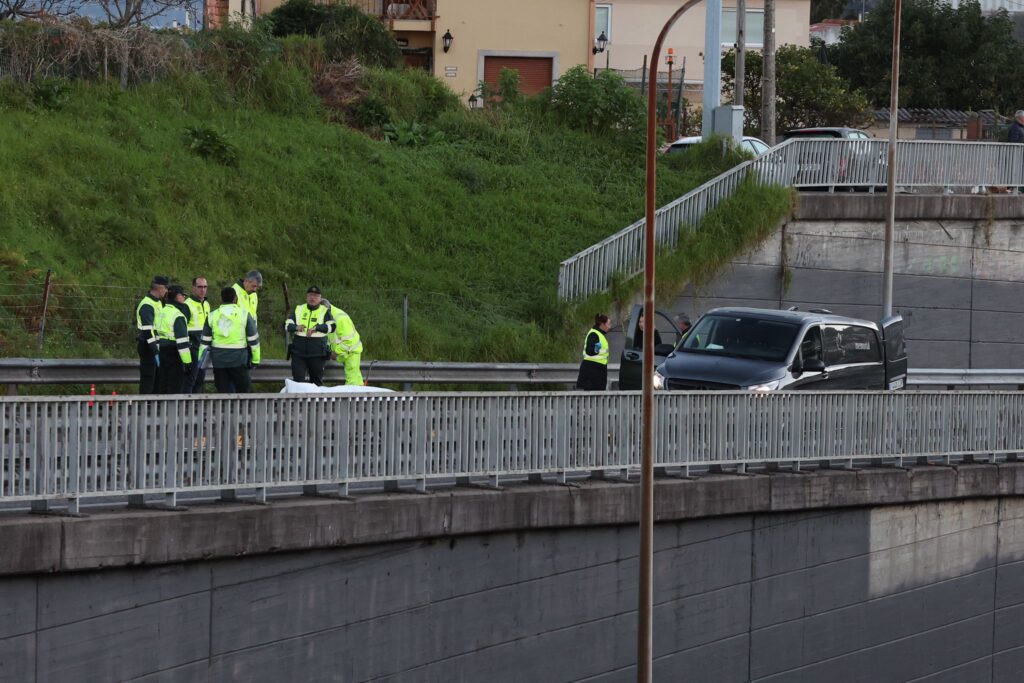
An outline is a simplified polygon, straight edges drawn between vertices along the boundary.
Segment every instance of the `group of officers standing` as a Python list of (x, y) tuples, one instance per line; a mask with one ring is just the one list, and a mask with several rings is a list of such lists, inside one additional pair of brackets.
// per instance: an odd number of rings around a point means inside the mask
[[(250, 371), (261, 363), (261, 354), (258, 327), (258, 292), (264, 282), (261, 272), (254, 270), (220, 292), (221, 305), (212, 310), (207, 294), (209, 285), (205, 277), (193, 277), (191, 296), (165, 276), (153, 276), (149, 290), (136, 307), (137, 347), (140, 363), (139, 394), (186, 394), (203, 392), (207, 362), (212, 364), (216, 391), (224, 393), (249, 393), (251, 389)], [(313, 286), (307, 290), (305, 302), (291, 311), (285, 323), (293, 380), (322, 385), (327, 360), (334, 359), (345, 366), (346, 384), (363, 385), (360, 364), (363, 347), (360, 337), (347, 313), (323, 299), (319, 287)]]

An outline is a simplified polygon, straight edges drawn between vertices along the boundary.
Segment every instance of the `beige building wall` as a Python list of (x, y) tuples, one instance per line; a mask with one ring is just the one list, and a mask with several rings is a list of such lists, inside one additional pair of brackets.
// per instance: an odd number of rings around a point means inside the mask
[[(595, 64), (599, 67), (609, 66), (615, 69), (639, 69), (643, 66), (644, 56), (649, 54), (662, 26), (679, 6), (678, 0), (619, 0), (596, 3), (611, 5), (611, 33), (608, 53), (595, 56)], [(706, 8), (703, 3), (685, 13), (670, 33), (662, 51), (661, 70), (668, 71), (664, 59), (668, 47), (674, 48), (676, 56), (675, 69), (679, 69), (682, 63), (681, 56), (686, 58), (686, 82), (703, 82), (703, 64), (705, 13)], [(788, 44), (809, 46), (810, 0), (776, 0), (776, 42), (778, 46)], [(760, 47), (763, 37), (750, 34), (748, 26), (747, 44), (754, 50)], [(763, 9), (763, 0), (747, 0), (747, 11)], [(736, 9), (735, 0), (723, 0), (723, 9)]]
[[(553, 80), (576, 64), (588, 64), (592, 46), (592, 0), (515, 0), (511, 2), (496, 2), (492, 0), (438, 0), (434, 53), (434, 74), (456, 92), (466, 97), (475, 90), (483, 75), (485, 56), (532, 56), (553, 58)], [(454, 36), (449, 53), (443, 53), (441, 38), (447, 30)]]

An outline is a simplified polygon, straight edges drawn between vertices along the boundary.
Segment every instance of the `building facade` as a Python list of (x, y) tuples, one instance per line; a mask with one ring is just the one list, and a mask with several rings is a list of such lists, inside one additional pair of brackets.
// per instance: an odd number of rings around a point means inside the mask
[[(519, 70), (521, 91), (534, 94), (556, 81), (568, 68), (578, 65), (636, 71), (637, 78), (661, 26), (678, 6), (680, 0), (616, 0), (610, 3), (593, 0), (523, 0), (500, 4), (483, 0), (347, 0), (387, 24), (401, 47), (407, 66), (425, 68), (467, 99), (483, 81), (495, 87), (503, 67)], [(702, 82), (705, 6), (701, 3), (681, 19), (665, 44), (675, 52), (674, 75), (684, 76), (687, 84), (698, 85)], [(810, 0), (777, 0), (777, 44), (808, 45)], [(244, 17), (270, 12), (285, 0), (215, 0), (207, 4), (208, 19), (218, 23), (223, 16)], [(763, 0), (747, 0), (747, 45), (752, 49), (760, 49), (763, 35)], [(726, 0), (722, 20), (722, 50), (735, 45), (736, 11), (734, 0)], [(603, 34), (608, 41), (602, 52), (598, 52), (598, 37)]]

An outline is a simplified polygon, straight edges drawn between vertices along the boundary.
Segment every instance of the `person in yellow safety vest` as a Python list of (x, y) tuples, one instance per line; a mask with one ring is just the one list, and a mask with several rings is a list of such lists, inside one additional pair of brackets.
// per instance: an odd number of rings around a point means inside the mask
[(161, 311), (157, 328), (159, 339), (160, 367), (158, 387), (158, 394), (177, 394), (185, 392), (186, 377), (190, 384), (193, 358), (189, 344), (188, 332), (189, 310), (185, 302), (184, 289), (176, 284), (169, 288)]
[[(192, 279), (192, 295), (187, 298), (185, 302), (190, 312), (190, 319), (188, 331), (189, 341), (194, 361), (199, 359), (198, 353), (202, 331), (211, 309), (208, 299), (208, 282), (205, 277), (197, 276)], [(184, 393), (202, 393), (205, 380), (205, 369), (198, 363), (194, 363), (190, 387), (187, 379)]]
[(158, 358), (159, 350), (156, 326), (162, 306), (162, 300), (167, 291), (169, 280), (166, 276), (157, 275), (152, 278), (150, 289), (136, 307), (137, 348), (140, 364), (139, 394), (155, 394), (157, 389), (159, 363)]
[(324, 367), (330, 355), (327, 338), (334, 330), (335, 326), (331, 310), (322, 304), (321, 290), (315, 286), (310, 286), (306, 294), (306, 303), (297, 306), (285, 322), (285, 330), (291, 337), (291, 342), (289, 347), (293, 381), (301, 382), (309, 381), (318, 386), (323, 384)]
[(252, 317), (258, 324), (258, 290), (263, 286), (263, 276), (258, 270), (251, 270), (241, 279), (231, 286), (236, 291), (237, 304), (243, 307)]
[(332, 357), (345, 367), (346, 385), (362, 386), (364, 383), (360, 368), (361, 357), (363, 347), (360, 336), (355, 327), (350, 316), (344, 311), (336, 306), (332, 306), (329, 301), (322, 302), (331, 309), (335, 324), (335, 330), (328, 338), (332, 353)]
[(221, 292), (222, 304), (209, 315), (203, 329), (200, 348), (200, 360), (210, 353), (214, 370), (215, 387), (219, 393), (248, 393), (251, 389), (250, 368), (259, 365), (261, 358), (259, 337), (255, 320), (248, 311), (237, 303), (237, 293), (233, 287), (226, 287)]
[(594, 327), (588, 331), (584, 344), (583, 355), (580, 367), (576, 386), (578, 390), (595, 391), (605, 391), (607, 384), (607, 368), (610, 350), (605, 333), (611, 328), (611, 322), (607, 315), (599, 313), (595, 317)]

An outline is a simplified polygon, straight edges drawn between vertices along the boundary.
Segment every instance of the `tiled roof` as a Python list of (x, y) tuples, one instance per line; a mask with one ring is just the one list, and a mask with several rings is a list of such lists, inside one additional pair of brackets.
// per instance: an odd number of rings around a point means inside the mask
[[(1008, 119), (991, 110), (984, 110), (975, 112), (946, 109), (900, 108), (898, 112), (898, 122), (906, 123), (936, 124), (954, 126), (965, 126), (970, 118), (974, 116), (979, 116), (984, 124), (994, 124), (1006, 121)], [(888, 122), (890, 118), (888, 107), (874, 110), (874, 117), (877, 122)]]

